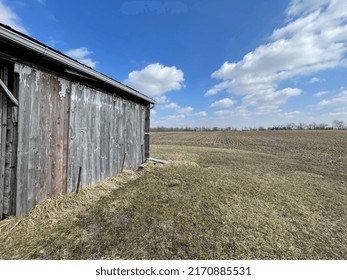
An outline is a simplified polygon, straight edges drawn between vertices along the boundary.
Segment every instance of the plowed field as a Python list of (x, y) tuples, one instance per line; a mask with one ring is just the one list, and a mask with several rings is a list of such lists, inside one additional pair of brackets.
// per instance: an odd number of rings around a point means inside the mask
[(306, 161), (309, 163), (321, 165), (336, 171), (347, 172), (347, 131), (276, 131), (250, 132), (246, 132), (157, 132), (151, 134), (151, 143), (154, 145), (174, 145), (204, 147), (213, 147), (265, 153), (280, 156), (286, 158), (296, 159)]

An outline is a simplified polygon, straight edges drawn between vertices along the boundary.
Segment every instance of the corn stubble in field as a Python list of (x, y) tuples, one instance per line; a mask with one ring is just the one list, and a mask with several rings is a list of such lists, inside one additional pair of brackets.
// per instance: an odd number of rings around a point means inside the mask
[(83, 191), (77, 195), (60, 196), (38, 205), (28, 217), (11, 219), (0, 223), (0, 258), (11, 259), (31, 258), (44, 259), (347, 259), (347, 135), (346, 131), (292, 131), (288, 132), (224, 132), (152, 133), (151, 156), (172, 160), (170, 165), (151, 164), (148, 168), (138, 173), (128, 172), (109, 179)]

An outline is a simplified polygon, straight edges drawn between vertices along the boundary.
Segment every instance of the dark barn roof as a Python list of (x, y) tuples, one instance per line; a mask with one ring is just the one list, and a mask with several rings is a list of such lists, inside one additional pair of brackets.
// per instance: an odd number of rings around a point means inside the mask
[(46, 68), (52, 68), (55, 72), (59, 72), (67, 76), (72, 76), (97, 87), (108, 89), (125, 98), (134, 99), (141, 103), (150, 104), (155, 104), (154, 100), (138, 91), (119, 82), (97, 71), (38, 41), (5, 25), (0, 23), (0, 41), (2, 45), (0, 49), (0, 57), (22, 61), (40, 66)]

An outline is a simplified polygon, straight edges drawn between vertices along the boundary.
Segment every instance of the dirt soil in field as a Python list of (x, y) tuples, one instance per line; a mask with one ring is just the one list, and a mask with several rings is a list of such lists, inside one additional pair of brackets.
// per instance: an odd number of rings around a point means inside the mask
[(347, 131), (266, 131), (262, 132), (185, 132), (151, 133), (151, 156), (172, 161), (166, 165), (150, 163), (146, 169), (139, 172), (128, 171), (83, 190), (77, 195), (57, 196), (37, 205), (27, 217), (11, 218), (0, 222), (0, 259), (325, 259), (347, 259)]

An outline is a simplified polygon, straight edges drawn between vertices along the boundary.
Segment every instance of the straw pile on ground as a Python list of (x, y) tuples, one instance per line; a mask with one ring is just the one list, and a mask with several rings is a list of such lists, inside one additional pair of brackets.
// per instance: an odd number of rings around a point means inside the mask
[[(17, 217), (13, 217), (0, 221), (0, 244), (18, 242), (19, 245), (23, 240), (23, 238), (29, 240), (34, 237), (38, 233), (37, 229), (44, 233), (48, 229), (65, 222), (70, 218), (74, 219), (77, 215), (82, 213), (92, 205), (99, 200), (125, 185), (127, 183), (141, 176), (141, 172), (135, 172), (128, 170), (124, 170), (123, 173), (99, 182), (91, 187), (80, 189), (79, 193), (72, 193), (65, 195), (58, 194), (45, 200), (34, 207), (27, 216)], [(12, 258), (16, 258), (16, 254), (10, 257), (7, 251), (3, 249), (0, 252), (0, 258)]]

